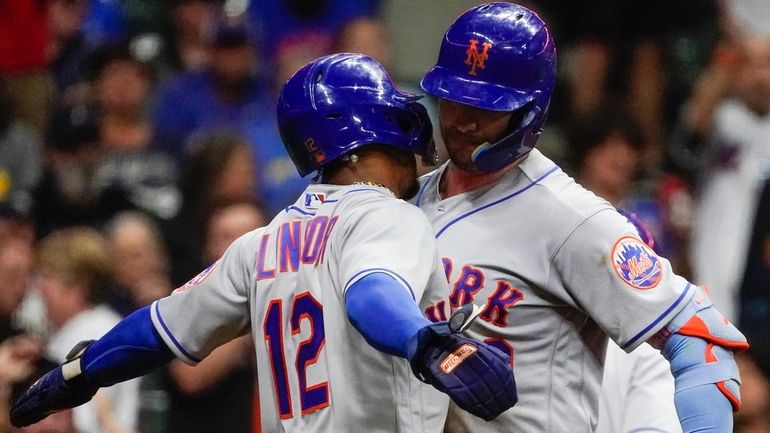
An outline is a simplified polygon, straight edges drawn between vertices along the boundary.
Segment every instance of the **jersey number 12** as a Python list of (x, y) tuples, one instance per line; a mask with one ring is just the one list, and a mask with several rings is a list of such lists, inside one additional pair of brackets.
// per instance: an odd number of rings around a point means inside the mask
[[(307, 367), (317, 362), (325, 343), (323, 315), (323, 306), (308, 292), (304, 292), (295, 296), (292, 302), (289, 320), (292, 336), (299, 336), (303, 320), (308, 322), (310, 329), (310, 336), (299, 343), (294, 364), (298, 378), (301, 412), (302, 416), (329, 406), (328, 383), (325, 381), (308, 387), (307, 380)], [(274, 299), (269, 303), (263, 324), (264, 337), (268, 346), (270, 362), (273, 374), (277, 402), (281, 419), (288, 419), (293, 417), (291, 395), (284, 349), (283, 328), (282, 300)]]

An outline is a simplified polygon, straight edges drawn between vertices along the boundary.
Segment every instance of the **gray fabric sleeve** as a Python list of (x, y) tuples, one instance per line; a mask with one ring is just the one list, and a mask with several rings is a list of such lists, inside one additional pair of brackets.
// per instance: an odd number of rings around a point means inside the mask
[(338, 261), (338, 279), (343, 296), (348, 287), (367, 274), (378, 272), (388, 273), (401, 283), (414, 299), (420, 300), (431, 276), (438, 265), (436, 243), (429, 221), (419, 209), (402, 201), (388, 199), (359, 209), (351, 214), (340, 231), (339, 241), (333, 247), (333, 252)]
[(221, 259), (211, 265), (183, 286), (174, 291), (171, 295), (154, 302), (151, 308), (153, 324), (171, 350), (186, 363), (195, 364), (210, 353), (213, 349), (248, 331), (250, 322), (249, 307), (249, 293), (253, 279), (253, 270), (256, 254), (256, 240), (260, 229), (246, 234), (234, 242), (227, 250)]
[(630, 351), (646, 340), (672, 319), (685, 305), (694, 292), (694, 287), (683, 278), (673, 273), (670, 263), (665, 258), (658, 256), (640, 240), (634, 227), (622, 216), (613, 210), (603, 210), (586, 219), (566, 240), (556, 254), (551, 264), (551, 281), (563, 280), (564, 288), (573, 298), (577, 306), (589, 316), (624, 350)]

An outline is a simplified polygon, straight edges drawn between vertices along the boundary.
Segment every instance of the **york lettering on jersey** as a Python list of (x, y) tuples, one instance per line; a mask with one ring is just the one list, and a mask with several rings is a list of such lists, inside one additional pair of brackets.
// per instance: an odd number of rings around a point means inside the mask
[[(263, 234), (260, 244), (256, 266), (257, 270), (256, 277), (257, 281), (274, 278), (276, 273), (297, 272), (301, 264), (316, 264), (323, 261), (324, 253), (328, 239), (339, 216), (328, 217), (330, 216), (322, 215), (305, 220), (301, 219), (282, 223), (278, 231)], [(270, 257), (275, 257), (276, 264)]]
[[(525, 298), (524, 293), (504, 280), (497, 280), (495, 289), (487, 299), (479, 318), (496, 326), (503, 327), (507, 326), (507, 319), (510, 308)], [(482, 269), (468, 265), (464, 265), (458, 277), (452, 286), (452, 290), (449, 296), (449, 303), (452, 310), (469, 303), (482, 304), (475, 299), (479, 291), (484, 289), (486, 278)], [(428, 319), (435, 322), (446, 319), (444, 300), (439, 302), (434, 306), (430, 306), (425, 309), (425, 314)], [(453, 263), (449, 257), (443, 257), (442, 261), (447, 279), (451, 283)]]

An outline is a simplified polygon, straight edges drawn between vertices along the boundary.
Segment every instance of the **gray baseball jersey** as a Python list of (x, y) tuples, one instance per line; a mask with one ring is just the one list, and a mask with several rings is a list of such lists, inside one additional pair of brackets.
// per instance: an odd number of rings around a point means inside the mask
[(655, 333), (682, 309), (695, 290), (685, 279), (673, 274), (668, 260), (658, 256), (639, 239), (635, 228), (609, 204), (577, 184), (546, 157), (534, 149), (524, 162), (493, 184), (441, 200), (438, 186), (446, 165), (422, 178), (420, 191), (415, 201), (427, 214), (433, 225), (450, 283), (449, 307), (454, 308), (469, 302), (486, 306), (470, 330), (471, 335), (496, 345), (512, 355), (519, 397), (517, 405), (491, 422), (484, 423), (450, 405), (447, 427), (448, 432), (550, 432), (578, 433), (594, 431), (597, 422), (598, 396), (608, 335), (626, 351), (631, 351)]
[[(262, 432), (441, 432), (446, 414), (449, 398), (414, 378), (406, 359), (387, 355), (371, 347), (347, 320), (344, 298), (346, 289), (365, 275), (381, 272), (392, 276), (423, 308), (447, 295), (448, 288), (429, 221), (416, 207), (394, 198), (386, 188), (355, 185), (348, 186), (310, 185), (295, 204), (285, 209), (267, 226), (244, 235), (231, 245), (222, 258), (173, 294), (154, 303), (151, 309), (154, 326), (177, 356), (188, 363), (195, 363), (217, 346), (251, 330), (256, 348)], [(377, 305), (371, 305), (371, 315), (379, 314)]]

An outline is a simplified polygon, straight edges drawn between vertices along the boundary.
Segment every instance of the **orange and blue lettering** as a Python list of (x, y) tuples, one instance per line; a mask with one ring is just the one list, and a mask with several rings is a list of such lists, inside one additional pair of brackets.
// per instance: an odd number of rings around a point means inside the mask
[(496, 289), (492, 295), (488, 299), (485, 307), (479, 317), (485, 321), (490, 322), (499, 327), (503, 327), (507, 326), (508, 309), (520, 301), (525, 298), (523, 292), (513, 287), (505, 281), (498, 281)]
[(446, 321), (447, 317), (445, 309), (445, 301), (441, 300), (434, 305), (429, 305), (425, 310), (425, 315), (427, 319), (434, 323), (441, 321)]
[(273, 278), (275, 275), (275, 269), (265, 269), (265, 259), (267, 250), (267, 246), (269, 238), (269, 234), (267, 233), (262, 236), (260, 245), (259, 252), (257, 260), (257, 281)]
[(299, 265), (299, 258), (300, 242), (302, 225), (300, 220), (290, 222), (286, 222), (282, 224), (280, 235), (280, 266), (279, 268), (280, 272), (287, 272), (288, 268), (287, 264), (289, 264), (293, 272), (297, 272)]
[(453, 267), (451, 258), (447, 257), (442, 257), (442, 262), (448, 284), (451, 280), (452, 267)]
[(468, 265), (464, 265), (461, 274), (454, 286), (449, 298), (451, 307), (456, 308), (469, 303), (472, 303), (474, 295), (484, 286), (484, 273), (479, 269)]
[(324, 258), (327, 242), (338, 219), (338, 215), (334, 215), (330, 221), (326, 230), (321, 247), (321, 251), (317, 263), (322, 263)]
[(304, 242), (302, 253), (302, 263), (307, 264), (314, 264), (317, 258), (324, 238), (329, 220), (328, 216), (320, 216), (312, 219), (308, 224), (305, 231)]
[(300, 393), (301, 414), (304, 415), (329, 406), (329, 397), (328, 382), (324, 381), (313, 385), (307, 385), (307, 368), (317, 362), (325, 343), (325, 334), (322, 305), (308, 292), (301, 293), (295, 297), (290, 318), (292, 335), (297, 336), (301, 335), (301, 324), (304, 319), (309, 323), (310, 335), (299, 343), (295, 363), (295, 367), (297, 371)]

